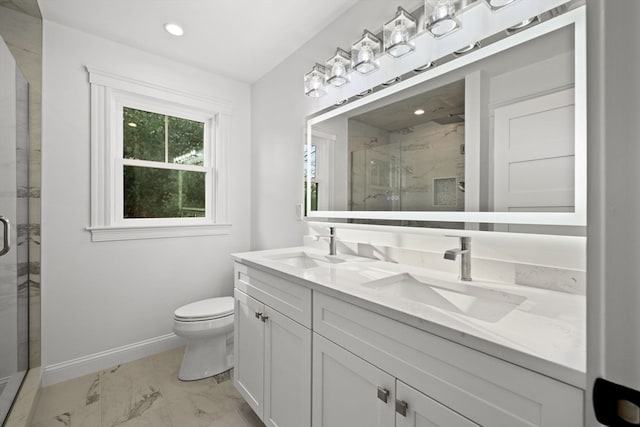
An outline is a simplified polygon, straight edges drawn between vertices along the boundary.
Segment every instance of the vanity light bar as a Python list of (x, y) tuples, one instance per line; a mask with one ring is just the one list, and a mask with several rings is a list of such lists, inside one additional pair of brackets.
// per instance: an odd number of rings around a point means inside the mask
[[(427, 32), (437, 39), (441, 38), (461, 28), (461, 21), (458, 17), (470, 7), (481, 2), (495, 12), (520, 0), (425, 0), (424, 6), (411, 14), (399, 6), (394, 18), (384, 24), (381, 33), (375, 34), (365, 29), (362, 37), (352, 45), (350, 53), (338, 47), (335, 54), (324, 65), (316, 64), (311, 71), (305, 75), (305, 95), (317, 98), (327, 94), (327, 84), (336, 87), (340, 87), (350, 83), (350, 73), (370, 74), (379, 68), (378, 59), (383, 55), (387, 54), (400, 60), (414, 51), (413, 39), (418, 35)], [(353, 97), (340, 100), (330, 109), (378, 91), (396, 82), (410, 78), (412, 74), (420, 73), (446, 63), (472, 51), (488, 46), (502, 39), (569, 11), (584, 4), (586, 0), (572, 0), (562, 5), (514, 25), (505, 30), (466, 46), (462, 46), (455, 51), (384, 83), (364, 91)], [(422, 19), (425, 24), (417, 25)]]

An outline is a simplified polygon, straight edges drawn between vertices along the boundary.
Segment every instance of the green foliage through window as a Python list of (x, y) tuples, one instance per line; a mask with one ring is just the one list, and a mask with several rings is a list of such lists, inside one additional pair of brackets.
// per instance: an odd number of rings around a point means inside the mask
[(197, 166), (204, 166), (204, 141), (205, 123), (151, 112), (124, 107), (123, 112), (123, 159), (155, 162), (176, 166), (172, 168), (156, 168), (129, 162), (123, 166), (123, 178), (124, 218), (166, 218), (205, 217), (206, 175), (205, 171), (180, 170), (180, 165)]

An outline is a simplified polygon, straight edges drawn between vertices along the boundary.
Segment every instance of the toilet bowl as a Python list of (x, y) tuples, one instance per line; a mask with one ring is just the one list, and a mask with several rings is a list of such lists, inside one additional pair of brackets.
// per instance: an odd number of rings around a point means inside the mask
[(195, 302), (178, 308), (174, 313), (174, 324), (173, 329), (175, 334), (186, 339), (187, 343), (178, 376), (179, 380), (190, 381), (205, 378), (221, 373), (231, 368), (232, 364), (232, 346), (229, 342), (233, 338), (234, 310), (234, 297), (218, 297)]

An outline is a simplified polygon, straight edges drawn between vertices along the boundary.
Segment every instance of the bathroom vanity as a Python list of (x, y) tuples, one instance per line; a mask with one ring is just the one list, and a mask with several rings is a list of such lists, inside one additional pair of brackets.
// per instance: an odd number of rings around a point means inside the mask
[(348, 255), (328, 256), (324, 251), (303, 247), (235, 254), (235, 386), (266, 425), (282, 427), (399, 426), (441, 425), (446, 426), (582, 426), (585, 379), (585, 296), (490, 281), (461, 282), (449, 273)]

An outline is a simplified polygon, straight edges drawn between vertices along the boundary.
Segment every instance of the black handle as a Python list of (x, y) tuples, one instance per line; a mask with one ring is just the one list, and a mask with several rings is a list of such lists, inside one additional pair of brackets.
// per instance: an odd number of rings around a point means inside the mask
[(640, 392), (598, 377), (594, 383), (593, 394), (594, 409), (597, 420), (602, 424), (609, 427), (636, 427), (640, 426)]
[(0, 221), (3, 225), (4, 232), (3, 233), (3, 246), (1, 250), (0, 248), (0, 256), (2, 256), (9, 252), (10, 248), (10, 224), (9, 219), (3, 216), (0, 216)]

